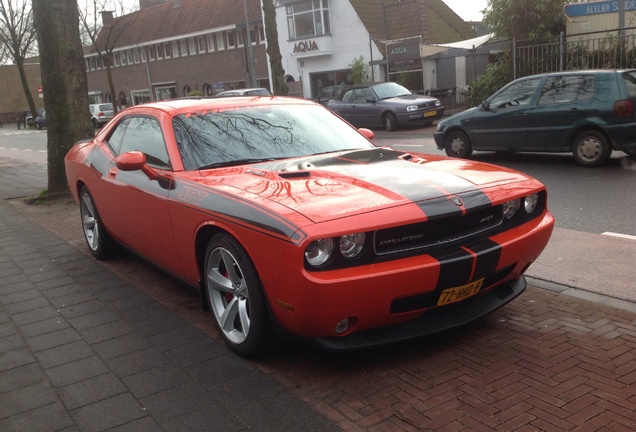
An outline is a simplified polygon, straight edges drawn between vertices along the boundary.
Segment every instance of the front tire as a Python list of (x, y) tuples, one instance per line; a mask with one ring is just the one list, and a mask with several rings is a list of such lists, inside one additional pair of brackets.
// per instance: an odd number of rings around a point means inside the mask
[(383, 121), (384, 129), (389, 132), (391, 132), (397, 130), (398, 126), (398, 122), (396, 116), (392, 113), (386, 113), (383, 117)]
[(270, 338), (271, 326), (269, 320), (264, 293), (257, 272), (246, 251), (234, 238), (226, 234), (218, 234), (211, 239), (207, 247), (204, 266), (205, 288), (209, 305), (217, 325), (227, 345), (235, 352), (244, 357), (251, 357), (262, 352)]
[(573, 149), (573, 156), (577, 163), (586, 167), (595, 167), (601, 165), (607, 161), (611, 153), (611, 149), (606, 138), (602, 133), (592, 130), (581, 132), (575, 139)]
[(117, 245), (107, 232), (102, 221), (94, 201), (87, 187), (83, 186), (80, 191), (79, 197), (80, 205), (80, 212), (84, 236), (90, 251), (96, 259), (103, 260), (112, 257), (115, 253)]
[(472, 147), (467, 135), (464, 132), (455, 130), (449, 133), (444, 139), (444, 148), (447, 155), (451, 157), (464, 158), (469, 158), (472, 154)]

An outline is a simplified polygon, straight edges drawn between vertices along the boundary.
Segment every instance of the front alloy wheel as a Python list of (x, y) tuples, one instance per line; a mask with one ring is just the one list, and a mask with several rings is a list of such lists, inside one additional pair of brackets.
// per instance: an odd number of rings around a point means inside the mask
[(215, 318), (218, 327), (227, 344), (239, 355), (247, 357), (255, 355), (263, 349), (269, 335), (270, 328), (263, 291), (257, 273), (247, 253), (235, 239), (225, 234), (219, 234), (211, 239), (207, 248), (205, 262), (205, 287), (210, 308)]

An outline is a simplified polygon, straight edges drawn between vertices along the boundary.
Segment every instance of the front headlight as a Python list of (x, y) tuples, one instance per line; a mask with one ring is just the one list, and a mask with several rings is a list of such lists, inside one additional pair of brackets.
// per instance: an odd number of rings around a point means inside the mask
[(359, 255), (362, 251), (364, 247), (366, 237), (364, 233), (358, 233), (356, 234), (350, 234), (342, 236), (339, 243), (340, 252), (342, 256), (348, 259), (354, 258)]
[(440, 101), (438, 100), (436, 100), (435, 105), (437, 107), (441, 106), (442, 105)]
[(418, 110), (418, 106), (416, 105), (409, 105), (411, 106), (407, 106), (406, 110), (408, 111), (406, 112), (410, 112), (417, 111)]
[(305, 257), (307, 261), (311, 266), (318, 267), (326, 263), (331, 257), (333, 253), (334, 247), (334, 241), (330, 238), (325, 239), (321, 239), (313, 241), (308, 245), (305, 251)]
[(535, 193), (525, 197), (524, 202), (524, 207), (526, 214), (528, 214), (532, 213), (535, 209), (538, 203), (539, 199), (539, 193)]
[(521, 204), (519, 199), (516, 200), (508, 201), (503, 204), (503, 213), (506, 219), (509, 219), (513, 217), (519, 209)]

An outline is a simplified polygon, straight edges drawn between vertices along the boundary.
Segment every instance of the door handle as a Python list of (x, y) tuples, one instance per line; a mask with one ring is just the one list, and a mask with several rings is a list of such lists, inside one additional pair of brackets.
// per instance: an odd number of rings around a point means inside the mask
[(108, 178), (111, 179), (115, 179), (117, 175), (117, 169), (113, 167), (113, 168), (110, 169), (108, 173)]

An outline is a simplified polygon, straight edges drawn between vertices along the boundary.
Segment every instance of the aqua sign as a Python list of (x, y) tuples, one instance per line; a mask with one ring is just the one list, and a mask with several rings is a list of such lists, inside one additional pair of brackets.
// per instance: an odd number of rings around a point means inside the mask
[[(570, 4), (566, 5), (564, 9), (566, 15), (571, 18), (594, 15), (619, 12), (619, 0), (614, 0), (612, 1), (606, 1), (582, 3)], [(624, 0), (625, 7), (625, 11), (636, 11), (636, 0)]]

